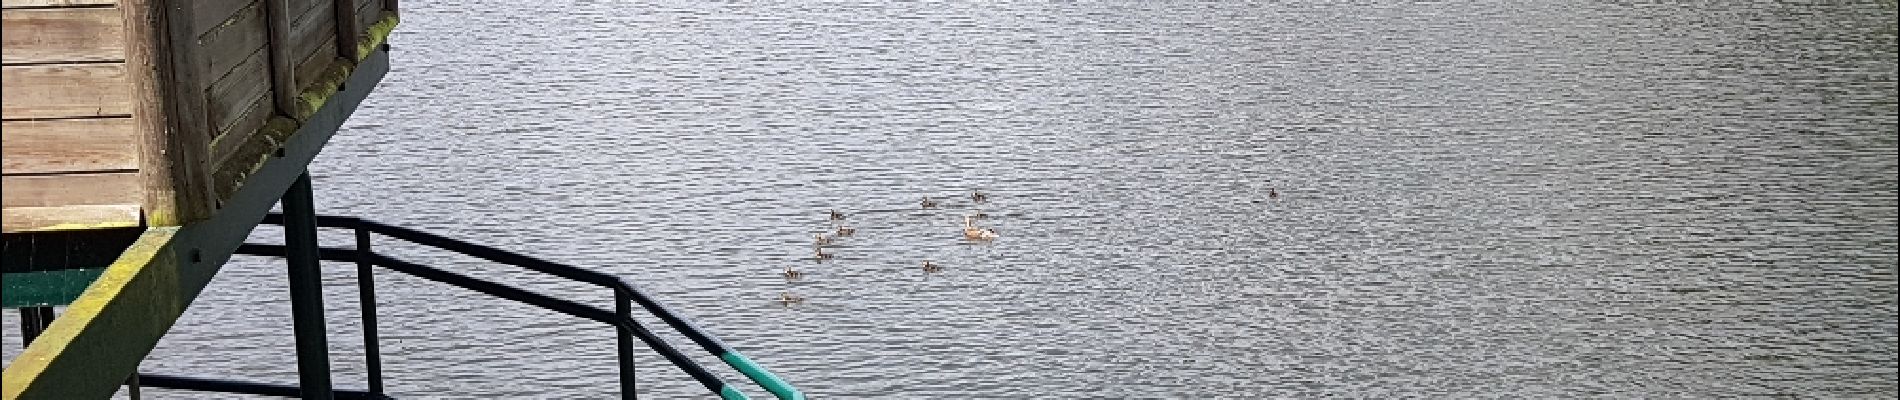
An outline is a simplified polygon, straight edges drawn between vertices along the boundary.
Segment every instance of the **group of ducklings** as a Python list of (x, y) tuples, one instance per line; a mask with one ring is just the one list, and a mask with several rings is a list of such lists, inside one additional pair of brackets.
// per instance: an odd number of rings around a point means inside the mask
[[(814, 261), (821, 262), (835, 258), (833, 254), (825, 251), (825, 247), (833, 245), (839, 238), (854, 236), (857, 228), (844, 224), (847, 215), (836, 210), (829, 210), (827, 217), (833, 226), (829, 234), (823, 232), (814, 234)], [(1001, 236), (992, 228), (977, 226), (975, 220), (988, 217), (979, 210), (964, 216), (963, 232), (965, 239), (987, 241), (996, 239)], [(781, 292), (778, 301), (785, 304), (802, 303), (806, 298), (789, 292)], [(788, 281), (801, 279), (805, 274), (788, 264), (781, 273)], [(925, 273), (937, 273), (942, 271), (944, 267), (929, 260), (924, 260), (921, 267)], [(980, 191), (972, 191), (968, 198), (975, 204), (987, 203), (988, 195)], [(921, 209), (935, 209), (939, 204), (937, 200), (925, 195), (920, 202)]]

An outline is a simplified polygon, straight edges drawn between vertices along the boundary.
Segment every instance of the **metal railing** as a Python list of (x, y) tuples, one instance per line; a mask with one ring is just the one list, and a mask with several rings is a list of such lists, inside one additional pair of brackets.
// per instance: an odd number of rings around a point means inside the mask
[[(357, 264), (363, 319), (365, 359), (370, 387), (365, 396), (384, 397), (375, 317), (374, 266), (614, 326), (617, 332), (617, 344), (623, 397), (634, 398), (633, 338), (637, 338), (714, 393), (726, 399), (743, 399), (747, 397), (632, 318), (632, 302), (638, 305), (779, 399), (803, 399), (804, 395), (794, 387), (719, 340), (639, 288), (615, 276), (419, 231), (351, 217), (316, 216), (318, 227), (354, 230), (356, 249), (320, 247), (319, 258), (326, 261), (353, 262)], [(616, 309), (609, 311), (378, 254), (372, 249), (371, 234), (375, 234), (572, 280), (613, 289)], [(284, 257), (288, 249), (284, 245), (247, 244), (237, 249), (239, 254)], [(148, 387), (176, 387), (164, 383), (185, 383), (191, 379), (145, 375), (140, 377)], [(283, 225), (282, 214), (272, 213), (264, 217), (263, 224)]]

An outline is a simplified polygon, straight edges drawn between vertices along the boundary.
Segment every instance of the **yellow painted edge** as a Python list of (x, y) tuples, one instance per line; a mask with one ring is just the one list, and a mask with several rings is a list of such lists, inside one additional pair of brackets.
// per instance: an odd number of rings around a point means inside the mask
[(112, 394), (176, 320), (182, 310), (179, 300), (177, 261), (172, 244), (178, 227), (150, 228), (129, 247), (27, 348), (5, 369), (0, 390), (5, 399), (103, 398)]
[[(137, 227), (141, 225), (140, 216), (140, 206), (136, 204), (124, 204), (120, 205), (77, 205), (42, 207), (19, 207), (7, 208), (0, 212), (0, 216), (6, 220), (3, 231), (7, 233), (61, 231)], [(41, 220), (51, 220), (44, 223), (34, 223)]]

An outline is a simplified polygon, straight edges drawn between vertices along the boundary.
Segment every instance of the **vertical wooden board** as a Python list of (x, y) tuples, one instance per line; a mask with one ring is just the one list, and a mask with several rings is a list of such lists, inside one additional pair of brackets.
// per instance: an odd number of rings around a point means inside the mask
[(0, 147), (4, 162), (3, 172), (7, 174), (40, 173), (137, 169), (139, 165), (137, 137), (131, 118), (103, 118), (99, 119), (72, 119), (37, 121), (6, 121), (0, 124)]
[(118, 61), (124, 58), (124, 36), (118, 8), (53, 8), (49, 9), (8, 9), (0, 12), (0, 42), (0, 63), (9, 64), (87, 61)]
[(205, 91), (208, 119), (214, 132), (224, 132), (234, 124), (239, 116), (260, 98), (268, 99), (271, 89), (271, 76), (267, 68), (265, 51), (261, 49), (248, 57), (228, 74), (211, 83)]
[(182, 2), (189, 7), (188, 12), (191, 19), (190, 24), (193, 28), (192, 37), (199, 37), (214, 29), (218, 28), (232, 18), (237, 11), (253, 5), (256, 0), (191, 0)]
[[(304, 19), (293, 22), (290, 38), (292, 59), (300, 61), (308, 58), (319, 49), (328, 46), (332, 57), (335, 57), (335, 26), (336, 22), (335, 13), (323, 8), (322, 12), (312, 12), (305, 14)], [(301, 84), (297, 89), (302, 90)]]
[(364, 0), (358, 2), (356, 14), (358, 29), (365, 30), (382, 18), (383, 13), (381, 0)]
[(245, 7), (218, 28), (206, 33), (200, 42), (201, 46), (194, 52), (198, 61), (198, 76), (216, 79), (224, 76), (249, 57), (267, 45), (268, 39), (266, 31), (264, 11), (262, 7)]
[(125, 116), (130, 114), (129, 90), (123, 64), (62, 64), (0, 67), (0, 118), (13, 119)]
[(0, 207), (46, 207), (76, 205), (122, 204), (137, 204), (141, 202), (140, 181), (137, 172), (101, 173), (49, 175), (0, 176), (0, 185), (6, 188), (0, 192)]

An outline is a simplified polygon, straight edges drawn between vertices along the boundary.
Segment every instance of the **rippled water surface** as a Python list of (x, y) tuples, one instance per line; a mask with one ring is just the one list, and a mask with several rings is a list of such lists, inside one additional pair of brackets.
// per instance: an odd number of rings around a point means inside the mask
[[(365, 217), (509, 248), (630, 278), (808, 392), (820, 398), (1704, 397), (1893, 398), (1896, 394), (1896, 16), (1894, 3), (1635, 5), (1564, 2), (1103, 4), (807, 4), (788, 6), (440, 1), (409, 3), (394, 40), (394, 70), (313, 166), (320, 211)], [(388, 389), (400, 397), (611, 397), (617, 391), (611, 331), (587, 322), (392, 273), (378, 274)], [(144, 365), (145, 370), (295, 383), (282, 263), (248, 258), (231, 263)], [(340, 264), (325, 273), (338, 385), (362, 388), (353, 269)], [(391, 243), (393, 254), (606, 307), (609, 293)], [(642, 351), (638, 391), (652, 398), (696, 397), (706, 392), (658, 357)], [(971, 189), (991, 193), (981, 209), (1002, 239), (973, 245), (958, 232)], [(810, 242), (836, 208), (860, 231), (829, 249), (837, 259), (814, 264)], [(745, 380), (710, 357), (698, 358), (729, 380)], [(808, 299), (789, 308), (774, 300), (787, 291)], [(778, 275), (788, 265), (807, 273), (795, 283)], [(926, 194), (947, 204), (927, 211), (916, 204)], [(925, 259), (945, 267), (934, 275), (919, 269)]]

